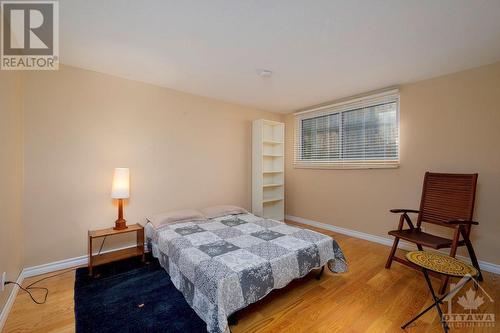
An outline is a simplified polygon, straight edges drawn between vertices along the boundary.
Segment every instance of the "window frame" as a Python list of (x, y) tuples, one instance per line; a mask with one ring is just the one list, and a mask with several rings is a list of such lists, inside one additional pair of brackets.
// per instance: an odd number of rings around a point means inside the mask
[[(294, 113), (295, 119), (295, 131), (294, 154), (293, 164), (294, 168), (317, 169), (369, 169), (398, 168), (400, 164), (400, 96), (398, 88), (379, 93), (373, 94), (358, 98), (352, 99), (342, 102), (319, 107)], [(360, 159), (346, 158), (342, 157), (345, 152), (343, 137), (342, 113), (364, 108), (393, 102), (396, 102), (396, 122), (397, 130), (396, 141), (397, 157), (394, 159)], [(321, 159), (311, 160), (302, 158), (303, 150), (303, 132), (302, 125), (304, 120), (330, 115), (339, 114), (339, 151), (338, 153), (341, 157), (339, 159)]]

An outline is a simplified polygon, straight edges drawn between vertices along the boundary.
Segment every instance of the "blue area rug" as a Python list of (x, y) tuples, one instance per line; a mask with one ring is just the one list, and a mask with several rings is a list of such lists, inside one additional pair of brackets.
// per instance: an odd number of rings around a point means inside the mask
[(94, 277), (89, 277), (87, 268), (77, 268), (74, 292), (76, 328), (76, 333), (93, 332), (111, 332), (115, 333), (138, 332), (206, 332), (206, 325), (191, 308), (185, 300), (182, 294), (175, 288), (166, 272), (159, 264), (157, 259), (149, 258), (149, 263), (143, 264), (138, 257), (96, 267), (94, 271)]

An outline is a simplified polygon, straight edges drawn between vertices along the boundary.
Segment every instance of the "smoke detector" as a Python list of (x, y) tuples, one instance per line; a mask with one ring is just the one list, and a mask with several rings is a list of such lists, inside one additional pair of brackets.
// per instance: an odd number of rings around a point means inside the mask
[(258, 75), (263, 78), (270, 78), (273, 74), (274, 73), (270, 70), (264, 69), (258, 69), (257, 72)]

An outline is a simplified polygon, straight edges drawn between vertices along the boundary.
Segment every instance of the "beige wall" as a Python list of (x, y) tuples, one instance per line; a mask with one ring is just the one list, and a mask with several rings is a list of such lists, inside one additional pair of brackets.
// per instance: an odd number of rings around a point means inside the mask
[[(22, 182), (22, 121), (21, 74), (14, 72), (0, 71), (0, 275), (7, 271), (7, 279), (15, 281), (22, 268), (23, 243), (22, 238), (21, 204)], [(12, 287), (8, 286), (6, 291), (0, 293), (0, 312), (4, 305)]]
[(400, 90), (401, 166), (397, 169), (369, 170), (310, 170), (293, 168), (293, 135), (294, 119), (292, 115), (287, 115), (286, 206), (287, 214), (380, 236), (387, 236), (387, 231), (396, 228), (398, 217), (388, 213), (390, 208), (418, 208), (424, 171), (479, 173), (475, 218), (481, 223), (473, 232), (473, 240), (479, 259), (500, 264), (500, 246), (498, 240), (500, 233), (500, 212), (498, 208), (500, 195), (500, 62), (495, 64), (442, 77), (402, 86)]
[(282, 120), (282, 116), (123, 79), (84, 70), (63, 66), (58, 72), (31, 72), (26, 74), (25, 89), (25, 178), (24, 219), (26, 244), (25, 266), (32, 266), (86, 254), (86, 230), (112, 226), (116, 217), (116, 207), (110, 198), (113, 167), (129, 167), (131, 174), (131, 197), (125, 208), (125, 218), (131, 223), (140, 221), (145, 215), (168, 210), (227, 203), (251, 208), (251, 121), (260, 118)]
[[(113, 167), (126, 166), (131, 168), (131, 198), (124, 210), (129, 223), (140, 221), (145, 215), (166, 210), (222, 203), (231, 203), (250, 208), (250, 148), (251, 120), (261, 118), (283, 120), (282, 116), (79, 69), (63, 66), (59, 72), (27, 72), (24, 76), (24, 99), (20, 98), (19, 76), (4, 72), (0, 75), (2, 112), (1, 133), (14, 139), (2, 141), (2, 182), (9, 183), (1, 189), (2, 203), (10, 203), (2, 212), (1, 236), (16, 235), (3, 242), (13, 255), (0, 255), (2, 266), (9, 267), (13, 279), (21, 266), (21, 252), (14, 246), (21, 237), (19, 205), (22, 157), (20, 100), (24, 100), (25, 154), (24, 218), (25, 236), (24, 267), (65, 259), (86, 254), (86, 230), (111, 226), (116, 217), (116, 207), (109, 197)], [(387, 213), (391, 207), (418, 207), (423, 173), (427, 170), (449, 172), (479, 172), (479, 181), (476, 217), (482, 224), (472, 233), (480, 259), (500, 264), (499, 249), (496, 240), (500, 230), (499, 215), (495, 207), (500, 193), (500, 156), (497, 145), (500, 140), (500, 63), (401, 87), (401, 167), (397, 169), (371, 170), (307, 170), (292, 168), (293, 116), (287, 115), (286, 210), (288, 214), (382, 236), (396, 225), (397, 217)], [(107, 245), (118, 246), (129, 240), (123, 239)]]

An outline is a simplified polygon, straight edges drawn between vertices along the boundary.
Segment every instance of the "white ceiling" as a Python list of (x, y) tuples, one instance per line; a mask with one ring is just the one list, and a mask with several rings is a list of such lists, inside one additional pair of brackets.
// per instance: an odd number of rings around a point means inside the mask
[[(384, 87), (415, 81), (485, 64), (500, 60), (500, 0), (244, 0), (158, 0), (140, 1), (108, 0), (104, 1), (60, 0), (60, 54), (62, 63), (163, 86), (182, 91), (277, 112), (288, 112), (312, 105)], [(270, 79), (257, 76), (257, 69), (270, 69), (275, 73)]]

